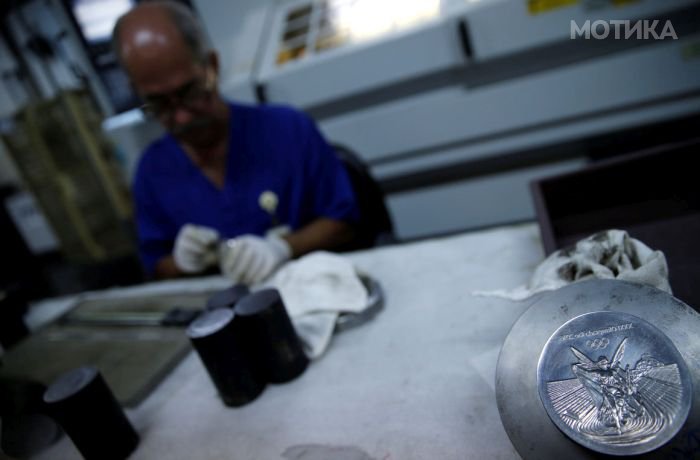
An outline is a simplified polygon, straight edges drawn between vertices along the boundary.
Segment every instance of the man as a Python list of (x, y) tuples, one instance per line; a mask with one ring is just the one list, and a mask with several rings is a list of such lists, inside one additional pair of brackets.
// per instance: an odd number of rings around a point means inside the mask
[[(353, 236), (352, 224), (358, 213), (349, 180), (342, 166), (309, 118), (288, 108), (273, 106), (254, 107), (228, 103), (217, 93), (218, 56), (207, 47), (198, 23), (186, 7), (170, 2), (141, 3), (119, 19), (115, 27), (113, 39), (116, 51), (136, 90), (145, 102), (144, 108), (164, 125), (168, 133), (148, 147), (141, 159), (133, 186), (141, 257), (148, 272), (160, 279), (204, 272), (219, 264), (222, 272), (237, 282), (255, 283), (262, 280), (287, 259), (318, 249), (331, 249), (348, 242)], [(285, 233), (270, 229), (283, 225), (292, 230)]]

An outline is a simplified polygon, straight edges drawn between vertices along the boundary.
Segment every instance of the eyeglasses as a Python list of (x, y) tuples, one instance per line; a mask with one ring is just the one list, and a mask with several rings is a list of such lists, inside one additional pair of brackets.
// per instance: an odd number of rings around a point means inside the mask
[(214, 79), (208, 71), (207, 76), (203, 82), (200, 78), (195, 78), (185, 84), (179, 88), (167, 94), (145, 96), (144, 103), (140, 108), (146, 113), (155, 117), (162, 117), (172, 114), (178, 107), (182, 107), (191, 110), (195, 109), (210, 96), (214, 88)]

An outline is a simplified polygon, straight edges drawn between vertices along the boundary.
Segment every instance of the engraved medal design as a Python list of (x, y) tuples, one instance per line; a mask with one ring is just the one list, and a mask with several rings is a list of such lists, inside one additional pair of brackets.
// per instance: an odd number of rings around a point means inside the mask
[(683, 425), (688, 415), (692, 399), (692, 385), (688, 369), (681, 355), (667, 336), (653, 325), (633, 315), (617, 312), (593, 312), (576, 317), (560, 327), (548, 341), (543, 350), (538, 363), (537, 378), (539, 396), (549, 416), (559, 429), (576, 442), (598, 452), (617, 455), (635, 455), (651, 451), (669, 441)]

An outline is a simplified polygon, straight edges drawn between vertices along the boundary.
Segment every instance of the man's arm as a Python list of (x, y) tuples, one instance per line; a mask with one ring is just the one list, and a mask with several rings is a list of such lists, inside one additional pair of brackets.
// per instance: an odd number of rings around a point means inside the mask
[(283, 237), (291, 248), (292, 258), (296, 258), (312, 251), (324, 249), (331, 250), (339, 246), (352, 240), (354, 235), (354, 231), (350, 225), (342, 221), (326, 218), (318, 218), (295, 232)]
[(179, 270), (175, 263), (173, 255), (168, 255), (158, 260), (155, 266), (153, 274), (154, 278), (159, 280), (164, 279), (172, 278), (181, 277), (185, 275), (181, 270)]

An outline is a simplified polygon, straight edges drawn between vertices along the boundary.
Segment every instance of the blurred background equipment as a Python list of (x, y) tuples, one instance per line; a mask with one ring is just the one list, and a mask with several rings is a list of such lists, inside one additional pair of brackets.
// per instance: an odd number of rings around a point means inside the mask
[[(0, 187), (0, 251), (3, 255), (3, 261), (0, 265), (0, 345), (4, 348), (9, 348), (25, 336), (29, 332), (23, 320), (29, 301), (49, 295), (50, 291), (49, 284), (38, 255), (38, 251), (55, 249), (55, 241), (52, 233), (47, 233), (48, 227), (41, 225), (41, 221), (25, 194), (20, 194), (15, 187), (5, 185)], [(21, 226), (31, 233), (32, 238), (27, 238), (27, 233), (21, 230)]]
[(62, 2), (69, 14), (67, 15), (78, 33), (77, 35), (100, 82), (104, 87), (108, 98), (115, 112), (119, 113), (136, 107), (140, 104), (138, 97), (131, 86), (125, 73), (121, 68), (111, 48), (111, 33), (114, 25), (119, 16), (129, 10), (136, 2), (132, 0), (63, 0)]
[(78, 91), (62, 91), (54, 99), (28, 104), (15, 118), (15, 125), (2, 136), (13, 159), (43, 210), (60, 242), (62, 252), (68, 260), (83, 263), (99, 262), (132, 254), (134, 249), (127, 225), (131, 210), (128, 192), (116, 168), (108, 146), (100, 133), (100, 117), (92, 107), (88, 94)]
[(36, 269), (33, 276), (24, 276), (20, 285), (43, 285), (44, 289), (25, 289), (28, 299), (138, 282), (144, 278), (135, 251), (131, 215), (131, 202), (126, 181), (119, 167), (115, 148), (101, 132), (102, 118), (113, 112), (91, 66), (87, 62), (63, 6), (55, 1), (14, 1), (5, 6), (2, 12), (3, 30), (0, 51), (3, 55), (2, 75), (4, 92), (0, 92), (0, 114), (3, 118), (0, 127), (0, 155), (8, 167), (0, 177), (13, 192), (3, 199), (8, 212), (7, 231), (19, 233)]

